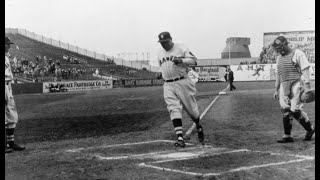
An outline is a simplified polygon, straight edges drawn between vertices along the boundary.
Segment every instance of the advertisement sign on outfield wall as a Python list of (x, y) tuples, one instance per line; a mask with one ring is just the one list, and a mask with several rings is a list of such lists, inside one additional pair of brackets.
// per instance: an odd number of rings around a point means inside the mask
[(53, 86), (59, 85), (63, 85), (66, 90), (69, 91), (81, 91), (85, 90), (104, 89), (109, 89), (113, 88), (112, 80), (90, 80), (88, 81), (68, 81), (50, 82), (43, 82), (43, 93), (48, 93), (51, 91), (49, 90), (52, 83)]
[[(247, 65), (231, 65), (231, 69), (234, 73), (234, 81), (265, 81), (274, 80), (276, 79), (276, 75), (277, 69), (276, 64), (249, 64)], [(315, 79), (315, 63), (312, 63), (310, 69), (310, 79), (313, 80)]]
[(199, 81), (225, 81), (224, 76), (226, 73), (226, 66), (204, 66), (202, 67), (195, 67), (195, 71), (199, 74)]

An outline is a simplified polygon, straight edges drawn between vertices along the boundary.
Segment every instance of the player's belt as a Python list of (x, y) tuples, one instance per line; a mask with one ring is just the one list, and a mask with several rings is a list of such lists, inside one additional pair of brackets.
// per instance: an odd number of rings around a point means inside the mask
[(172, 82), (177, 81), (185, 78), (184, 77), (184, 76), (181, 77), (173, 79), (165, 80), (163, 81), (167, 82)]

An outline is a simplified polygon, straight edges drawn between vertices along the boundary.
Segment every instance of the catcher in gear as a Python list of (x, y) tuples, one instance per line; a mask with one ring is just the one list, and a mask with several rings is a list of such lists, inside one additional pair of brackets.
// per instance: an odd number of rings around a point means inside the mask
[(275, 84), (276, 90), (273, 96), (274, 98), (279, 100), (281, 111), (283, 115), (282, 120), (283, 120), (284, 134), (283, 138), (277, 141), (279, 143), (288, 143), (294, 141), (291, 135), (292, 125), (292, 119), (296, 119), (301, 125), (307, 131), (305, 135), (304, 141), (310, 141), (312, 137), (315, 132), (315, 130), (309, 119), (307, 115), (303, 110), (303, 99), (307, 93), (303, 96), (303, 92), (310, 92), (311, 87), (310, 82), (310, 71), (309, 73), (310, 64), (304, 52), (298, 49), (291, 49), (288, 45), (287, 39), (283, 36), (278, 36), (274, 41), (272, 45), (273, 47), (279, 55), (277, 59), (277, 67), (276, 82)]
[(164, 81), (163, 87), (164, 91), (164, 99), (167, 105), (167, 108), (170, 114), (170, 118), (173, 124), (174, 129), (177, 137), (177, 141), (174, 145), (177, 147), (185, 147), (185, 142), (183, 137), (182, 120), (182, 113), (183, 107), (196, 125), (197, 129), (199, 142), (203, 144), (204, 136), (203, 129), (199, 122), (200, 118), (197, 101), (195, 100), (196, 89), (195, 85), (192, 81), (187, 74), (186, 69), (189, 65), (197, 65), (197, 59), (186, 47), (181, 44), (177, 43), (173, 43), (171, 36), (169, 32), (163, 32), (158, 35), (160, 43), (162, 47), (158, 53), (158, 60), (161, 70), (161, 74), (156, 74), (159, 79), (161, 76)]

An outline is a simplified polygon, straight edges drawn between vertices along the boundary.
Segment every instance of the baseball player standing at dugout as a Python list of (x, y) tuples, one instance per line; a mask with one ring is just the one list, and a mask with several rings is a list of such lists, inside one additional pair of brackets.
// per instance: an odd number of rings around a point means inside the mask
[(284, 143), (293, 142), (293, 139), (291, 135), (292, 125), (292, 118), (296, 119), (302, 126), (307, 132), (305, 136), (304, 141), (310, 141), (315, 131), (307, 115), (303, 110), (303, 103), (300, 98), (302, 91), (307, 91), (311, 89), (310, 82), (310, 71), (309, 73), (310, 64), (304, 52), (298, 49), (292, 50), (288, 45), (287, 39), (283, 36), (279, 36), (279, 37), (275, 39), (272, 45), (275, 49), (280, 55), (277, 59), (277, 72), (276, 85), (276, 90), (273, 96), (276, 99), (278, 99), (281, 107), (281, 111), (283, 115), (283, 120), (284, 134), (283, 138), (277, 141), (279, 143)]
[(5, 135), (5, 153), (6, 153), (12, 152), (12, 150), (20, 151), (25, 149), (26, 148), (15, 143), (14, 142), (14, 132), (16, 125), (18, 121), (18, 115), (16, 106), (15, 102), (13, 98), (12, 91), (11, 83), (13, 79), (13, 76), (10, 63), (10, 60), (8, 56), (9, 51), (11, 44), (13, 44), (8, 37), (5, 37)]
[(177, 140), (174, 145), (177, 147), (185, 147), (185, 143), (183, 138), (182, 119), (182, 110), (183, 106), (189, 115), (196, 125), (197, 129), (199, 142), (203, 143), (204, 137), (203, 129), (199, 122), (200, 116), (197, 102), (195, 98), (196, 89), (195, 85), (187, 75), (186, 68), (190, 65), (197, 65), (197, 59), (184, 45), (172, 42), (172, 38), (169, 32), (163, 32), (158, 35), (159, 41), (162, 47), (158, 53), (158, 61), (161, 68), (161, 73), (158, 74), (158, 78), (162, 78), (164, 81), (163, 90), (164, 88), (164, 99), (167, 105), (168, 110), (174, 127), (175, 132), (177, 136)]

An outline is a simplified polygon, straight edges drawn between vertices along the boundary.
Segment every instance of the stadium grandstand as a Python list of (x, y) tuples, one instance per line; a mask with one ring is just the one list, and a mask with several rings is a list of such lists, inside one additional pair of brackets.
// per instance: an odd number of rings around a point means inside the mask
[[(15, 43), (10, 50), (10, 57), (14, 60), (12, 65), (14, 74), (16, 78), (19, 82), (39, 82), (52, 81), (75, 80), (88, 80), (101, 79), (101, 76), (117, 79), (151, 79), (155, 77), (154, 73), (145, 68), (140, 69), (117, 64), (110, 58), (103, 60), (98, 59), (78, 53), (44, 43), (17, 33), (6, 33), (6, 35)], [(95, 74), (95, 73), (98, 68), (100, 77)]]

